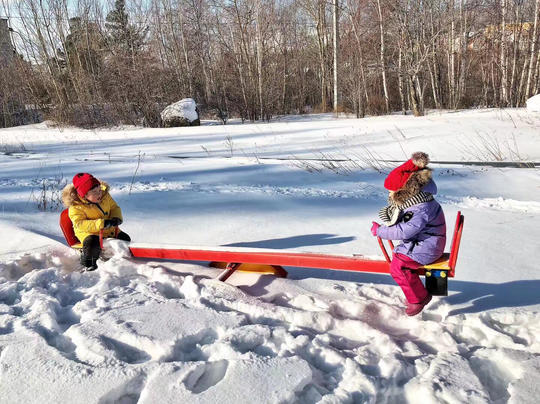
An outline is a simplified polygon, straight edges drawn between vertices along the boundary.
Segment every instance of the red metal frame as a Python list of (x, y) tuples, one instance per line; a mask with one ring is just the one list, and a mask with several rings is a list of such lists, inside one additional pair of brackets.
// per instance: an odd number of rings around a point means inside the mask
[(388, 264), (389, 263), (391, 262), (391, 259), (388, 254), (384, 246), (382, 239), (379, 237), (377, 237), (378, 242), (382, 252)]
[(243, 265), (240, 263), (228, 263), (226, 267), (223, 272), (219, 275), (217, 279), (224, 282), (226, 280), (237, 270), (240, 265)]
[(452, 241), (450, 254), (449, 261), (450, 270), (448, 275), (451, 277), (454, 277), (460, 245), (461, 239), (464, 223), (464, 216), (458, 211), (455, 224), (453, 237)]
[[(387, 252), (382, 240), (380, 237), (377, 237), (378, 242), (380, 247), (387, 262), (389, 263), (391, 262), (391, 258)], [(387, 240), (388, 243), (390, 248), (391, 252), (392, 253), (394, 249), (394, 245), (392, 240)]]
[(148, 245), (131, 244), (130, 249), (134, 257), (195, 261), (214, 261), (232, 263), (261, 264), (266, 265), (301, 267), (364, 272), (389, 273), (389, 265), (386, 261), (365, 259), (354, 256), (342, 256), (310, 253), (278, 252), (273, 250), (265, 251), (222, 251), (191, 248), (166, 248)]

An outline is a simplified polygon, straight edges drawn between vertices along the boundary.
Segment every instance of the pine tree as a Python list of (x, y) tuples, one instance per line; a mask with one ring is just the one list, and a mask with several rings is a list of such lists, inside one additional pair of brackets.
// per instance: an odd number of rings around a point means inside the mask
[(139, 52), (144, 44), (148, 28), (146, 27), (139, 29), (134, 25), (129, 23), (129, 17), (126, 11), (125, 0), (115, 0), (115, 8), (106, 16), (106, 27), (109, 33), (108, 37), (109, 43), (112, 49), (131, 54), (133, 56)]

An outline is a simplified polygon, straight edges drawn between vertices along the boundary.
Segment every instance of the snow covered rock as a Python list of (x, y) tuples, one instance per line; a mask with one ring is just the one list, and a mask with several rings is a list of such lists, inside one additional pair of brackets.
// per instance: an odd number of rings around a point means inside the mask
[(540, 112), (540, 94), (537, 94), (526, 101), (527, 110), (530, 112)]
[(199, 126), (200, 124), (199, 116), (196, 102), (191, 98), (185, 98), (166, 107), (161, 113), (161, 118), (164, 126), (167, 127), (194, 126)]

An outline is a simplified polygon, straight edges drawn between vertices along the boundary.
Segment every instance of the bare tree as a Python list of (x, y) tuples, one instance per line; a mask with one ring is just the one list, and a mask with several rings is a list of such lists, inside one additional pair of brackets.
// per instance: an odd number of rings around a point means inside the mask
[(540, 61), (540, 54), (537, 49), (538, 37), (538, 25), (540, 10), (540, 0), (535, 1), (534, 15), (534, 19), (532, 37), (530, 49), (530, 54), (528, 60), (527, 79), (524, 98), (525, 100), (529, 98), (531, 88), (534, 75), (534, 65), (537, 52)]
[[(326, 0), (233, 0), (226, 2), (215, 0), (116, 0), (105, 7), (100, 0), (23, 0), (2, 4), (7, 15), (17, 15), (17, 26), (13, 33), (19, 55), (12, 76), (24, 81), (21, 91), (15, 91), (8, 79), (0, 80), (0, 94), (8, 98), (47, 106), (48, 113), (57, 120), (88, 126), (126, 122), (159, 126), (159, 110), (169, 103), (185, 97), (195, 97), (203, 114), (216, 116), (224, 122), (232, 115), (245, 119), (268, 119), (273, 115), (328, 110), (333, 95), (333, 105), (361, 117), (366, 114), (389, 113), (393, 108), (421, 116), (427, 108), (458, 108), (474, 106), (522, 106), (529, 96), (540, 91), (540, 0), (422, 0), (342, 0), (339, 4), (339, 30), (332, 30), (331, 19), (337, 5)], [(2, 100), (6, 112), (11, 103)]]
[(385, 53), (385, 31), (383, 15), (381, 5), (381, 0), (376, 0), (377, 7), (379, 28), (380, 34), (380, 62), (382, 82), (383, 87), (386, 112), (390, 111), (389, 102), (389, 98), (387, 80), (386, 74)]

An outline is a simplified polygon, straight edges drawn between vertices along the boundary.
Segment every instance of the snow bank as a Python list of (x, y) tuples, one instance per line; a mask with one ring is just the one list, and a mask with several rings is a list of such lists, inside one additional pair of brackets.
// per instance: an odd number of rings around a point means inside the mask
[[(3, 220), (0, 220), (1, 233), (5, 236), (1, 237), (2, 248), (1, 246), (2, 260), (4, 260), (20, 256), (25, 253), (30, 252), (34, 252), (35, 253), (48, 251), (54, 246), (59, 245), (55, 241), (48, 237), (37, 234), (34, 232), (28, 231)], [(30, 263), (31, 259), (28, 255), (27, 265), (22, 266), (31, 267)]]
[[(11, 271), (21, 274), (19, 279), (0, 283), (0, 348), (2, 352), (0, 372), (3, 398), (7, 402), (50, 402), (69, 403), (75, 395), (83, 403), (130, 401), (145, 402), (198, 402), (251, 403), (255, 397), (264, 397), (264, 402), (372, 402), (403, 394), (411, 402), (420, 396), (425, 403), (450, 402), (487, 403), (497, 401), (526, 402), (537, 394), (540, 317), (538, 313), (504, 310), (488, 313), (449, 315), (451, 307), (439, 298), (419, 318), (405, 318), (400, 293), (394, 286), (318, 280), (314, 282), (270, 278), (273, 284), (259, 299), (235, 287), (204, 276), (210, 269), (196, 265), (175, 264), (171, 267), (162, 262), (137, 261), (126, 256), (125, 243), (113, 240), (107, 247), (112, 258), (101, 262), (96, 272), (82, 274), (75, 272), (77, 257), (67, 253), (57, 264), (47, 268), (54, 259), (40, 255), (42, 268), (27, 273), (22, 258), (11, 263)], [(198, 275), (176, 273), (176, 267)]]

